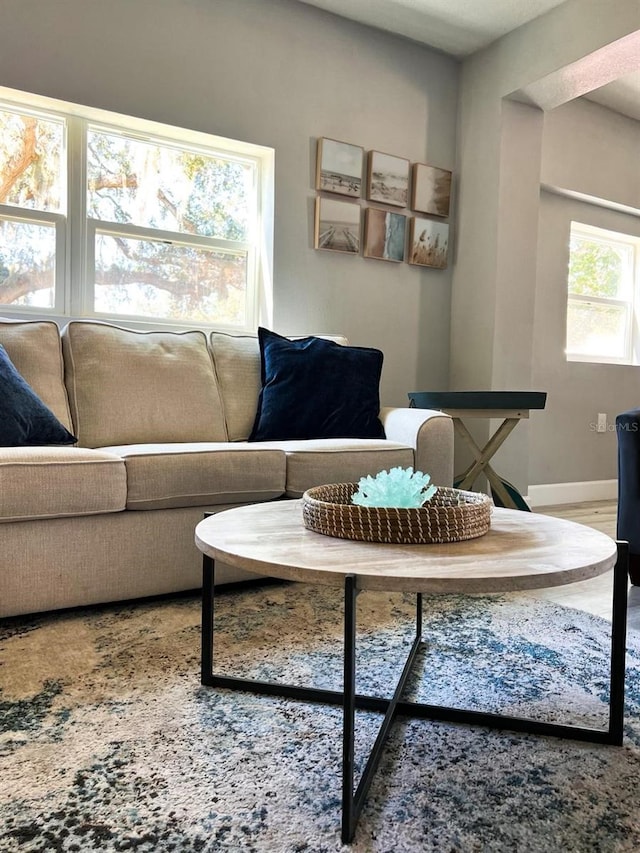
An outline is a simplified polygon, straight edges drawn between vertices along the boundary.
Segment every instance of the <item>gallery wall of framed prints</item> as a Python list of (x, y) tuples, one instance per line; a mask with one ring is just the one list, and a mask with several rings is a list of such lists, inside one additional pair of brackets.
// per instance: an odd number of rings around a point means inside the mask
[(396, 263), (406, 262), (415, 266), (443, 269), (447, 268), (449, 247), (449, 224), (452, 172), (429, 164), (411, 163), (408, 159), (375, 150), (366, 153), (362, 146), (323, 137), (317, 142), (314, 248), (355, 255)]

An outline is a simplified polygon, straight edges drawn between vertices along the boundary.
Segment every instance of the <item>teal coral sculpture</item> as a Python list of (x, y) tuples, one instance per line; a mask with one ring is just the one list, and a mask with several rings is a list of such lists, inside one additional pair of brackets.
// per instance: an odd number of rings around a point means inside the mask
[(358, 484), (358, 489), (352, 497), (352, 503), (361, 506), (375, 507), (418, 508), (428, 501), (436, 492), (436, 486), (429, 486), (430, 476), (419, 471), (414, 472), (412, 467), (405, 469), (396, 466), (388, 471), (382, 471), (374, 478), (370, 476), (361, 478)]

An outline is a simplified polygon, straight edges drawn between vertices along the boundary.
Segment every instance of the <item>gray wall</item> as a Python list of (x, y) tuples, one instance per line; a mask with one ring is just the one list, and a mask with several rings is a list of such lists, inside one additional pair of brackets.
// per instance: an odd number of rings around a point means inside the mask
[[(530, 484), (594, 481), (617, 478), (617, 442), (613, 427), (603, 434), (594, 431), (597, 412), (607, 413), (611, 427), (615, 422), (615, 414), (640, 405), (640, 368), (636, 366), (567, 362), (564, 353), (566, 333), (566, 296), (570, 225), (572, 220), (640, 237), (640, 123), (582, 99), (545, 114), (541, 180), (557, 191), (541, 194), (532, 376), (534, 385), (548, 391), (548, 404), (543, 416), (534, 421), (531, 432)], [(608, 208), (606, 203), (623, 204), (636, 209), (635, 215)], [(592, 204), (559, 193), (585, 194), (593, 198)]]
[(603, 202), (610, 202), (631, 207), (640, 215), (640, 122), (614, 112), (585, 98), (579, 98), (545, 114), (541, 163), (541, 181), (546, 185), (583, 193)]
[(421, 46), (336, 17), (291, 0), (13, 0), (0, 0), (0, 85), (273, 147), (276, 153), (274, 277), (274, 328), (282, 333), (344, 332), (354, 344), (380, 347), (386, 353), (381, 396), (386, 404), (405, 404), (407, 390), (447, 388), (448, 372), (451, 273), (313, 250), (313, 222), (315, 139), (327, 136), (440, 167), (453, 169), (455, 156), (458, 64), (453, 60)]
[[(453, 388), (515, 389), (544, 388), (533, 375), (536, 324), (538, 229), (545, 112), (609, 82), (638, 64), (638, 0), (570, 0), (510, 33), (462, 63), (457, 171), (459, 178), (457, 253), (453, 274), (450, 380)], [(531, 421), (518, 426), (495, 458), (496, 468), (526, 494), (529, 483), (540, 483), (547, 476), (531, 466), (531, 434), (547, 416), (547, 411), (532, 413)], [(574, 129), (562, 143), (568, 152), (582, 144), (580, 132)], [(571, 445), (571, 435), (554, 433), (548, 439), (564, 450)], [(579, 480), (589, 480), (589, 460), (585, 457)], [(490, 434), (485, 425), (476, 432), (481, 440)]]

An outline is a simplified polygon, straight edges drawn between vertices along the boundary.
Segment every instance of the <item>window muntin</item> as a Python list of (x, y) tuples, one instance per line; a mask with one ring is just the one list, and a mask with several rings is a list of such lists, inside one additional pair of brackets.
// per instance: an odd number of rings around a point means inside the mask
[(568, 275), (566, 359), (579, 361), (634, 363), (634, 317), (637, 309), (638, 269), (640, 238), (609, 231), (572, 221)]
[[(269, 314), (273, 189), (273, 150), (14, 92), (0, 89), (0, 105), (0, 185), (10, 188), (0, 200), (0, 304), (10, 312), (126, 319), (140, 325), (206, 326), (254, 332), (257, 326), (259, 308)], [(38, 154), (39, 161), (19, 157), (21, 150)], [(33, 192), (37, 175), (42, 178), (39, 192)], [(60, 176), (53, 180), (54, 165)]]

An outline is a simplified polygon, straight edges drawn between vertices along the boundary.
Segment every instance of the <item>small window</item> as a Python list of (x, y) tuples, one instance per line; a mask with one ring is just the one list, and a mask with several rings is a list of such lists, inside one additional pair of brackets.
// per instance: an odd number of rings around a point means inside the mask
[(638, 249), (640, 238), (609, 231), (572, 221), (571, 230), (568, 281), (567, 325), (567, 360), (635, 364), (634, 330), (636, 305)]
[(259, 322), (258, 306), (269, 302), (262, 278), (270, 279), (263, 259), (270, 257), (272, 210), (272, 150), (145, 121), (24, 95), (25, 104), (0, 100), (0, 305), (9, 310), (124, 320), (139, 323), (204, 326), (254, 332)]

